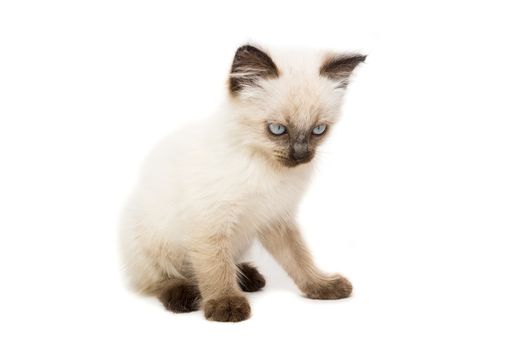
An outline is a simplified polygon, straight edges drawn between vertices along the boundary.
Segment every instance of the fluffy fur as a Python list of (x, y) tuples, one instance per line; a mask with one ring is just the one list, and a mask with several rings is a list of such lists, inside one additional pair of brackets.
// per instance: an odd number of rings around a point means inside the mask
[[(191, 311), (203, 306), (207, 318), (219, 321), (240, 321), (249, 317), (250, 307), (242, 292), (261, 289), (265, 281), (253, 266), (241, 264), (240, 258), (254, 239), (259, 239), (263, 245), (280, 263), (307, 297), (322, 299), (349, 297), (352, 285), (342, 276), (325, 274), (316, 268), (295, 224), (295, 216), (299, 202), (311, 177), (315, 151), (339, 117), (344, 92), (350, 73), (365, 57), (358, 55), (337, 55), (326, 53), (269, 53), (247, 44), (237, 50), (230, 77), (230, 96), (222, 108), (210, 119), (174, 133), (159, 144), (146, 159), (138, 185), (124, 211), (121, 239), (123, 255), (130, 284), (139, 292), (157, 296), (168, 309), (177, 312)], [(285, 124), (290, 132), (283, 136), (272, 135), (268, 130), (269, 123)], [(308, 157), (297, 160), (292, 153), (297, 142), (306, 144)], [(312, 128), (321, 123), (329, 127), (323, 136), (310, 135)]]

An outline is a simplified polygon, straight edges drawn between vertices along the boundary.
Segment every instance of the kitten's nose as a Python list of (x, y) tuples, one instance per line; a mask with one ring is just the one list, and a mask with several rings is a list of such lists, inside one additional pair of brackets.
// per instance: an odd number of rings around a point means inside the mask
[(293, 158), (296, 160), (301, 160), (305, 158), (307, 156), (308, 152), (308, 144), (305, 142), (295, 142), (293, 146)]

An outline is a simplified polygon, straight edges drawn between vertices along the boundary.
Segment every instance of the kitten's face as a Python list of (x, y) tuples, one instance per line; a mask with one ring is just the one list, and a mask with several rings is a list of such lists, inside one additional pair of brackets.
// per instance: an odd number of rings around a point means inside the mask
[(305, 126), (297, 125), (293, 122), (293, 118), (287, 118), (286, 122), (276, 121), (269, 121), (267, 124), (268, 137), (273, 144), (271, 148), (272, 156), (282, 164), (288, 167), (293, 167), (310, 161), (314, 158), (316, 147), (324, 138), (328, 131), (328, 121), (320, 120), (310, 126)]
[(237, 50), (232, 67), (230, 78), (230, 91), (233, 102), (239, 114), (239, 122), (242, 127), (243, 142), (255, 151), (265, 155), (267, 159), (280, 166), (293, 167), (309, 162), (314, 158), (317, 146), (324, 141), (339, 116), (344, 90), (348, 83), (348, 77), (357, 64), (364, 61), (365, 57), (358, 55), (324, 55), (296, 56), (291, 60), (284, 57), (277, 57), (276, 63), (264, 52), (252, 46), (243, 46)]

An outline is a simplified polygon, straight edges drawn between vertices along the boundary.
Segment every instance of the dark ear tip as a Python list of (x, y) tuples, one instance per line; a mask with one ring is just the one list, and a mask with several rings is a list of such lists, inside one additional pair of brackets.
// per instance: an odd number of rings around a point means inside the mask
[(242, 53), (245, 52), (250, 52), (261, 51), (260, 49), (253, 45), (247, 43), (247, 44), (242, 45), (236, 50), (236, 54)]
[(249, 44), (246, 44), (239, 46), (236, 51), (240, 51), (249, 49), (253, 47), (253, 46)]
[(368, 56), (369, 55), (355, 54), (354, 53), (353, 58), (355, 61), (360, 63), (365, 62)]

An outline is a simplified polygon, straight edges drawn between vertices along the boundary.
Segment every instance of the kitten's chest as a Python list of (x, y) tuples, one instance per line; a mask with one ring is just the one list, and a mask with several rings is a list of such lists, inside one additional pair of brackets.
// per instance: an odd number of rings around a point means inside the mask
[(266, 224), (270, 221), (289, 216), (294, 213), (305, 190), (308, 180), (305, 175), (301, 176), (293, 176), (297, 174), (292, 173), (288, 175), (260, 174), (251, 177), (249, 185), (243, 199), (244, 207), (244, 217), (253, 223)]

